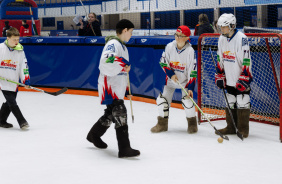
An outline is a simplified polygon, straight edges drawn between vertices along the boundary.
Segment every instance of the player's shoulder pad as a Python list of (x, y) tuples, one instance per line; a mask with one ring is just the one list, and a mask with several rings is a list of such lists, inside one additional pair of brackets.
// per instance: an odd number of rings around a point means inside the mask
[(191, 43), (189, 42), (187, 42), (186, 44), (187, 50), (188, 48), (191, 52), (191, 50), (194, 51), (194, 50)]
[(245, 34), (240, 32), (240, 34), (239, 32), (242, 42), (242, 47), (246, 45), (248, 45), (248, 38)]
[(2, 49), (6, 47), (8, 47), (3, 43), (5, 42), (1, 43), (0, 44), (0, 49)]
[(117, 40), (113, 39), (109, 41), (105, 46), (106, 47), (105, 51), (110, 51), (115, 52), (116, 51), (116, 47), (119, 43)]
[(170, 49), (176, 47), (176, 41), (175, 40), (171, 42), (166, 45), (166, 49)]

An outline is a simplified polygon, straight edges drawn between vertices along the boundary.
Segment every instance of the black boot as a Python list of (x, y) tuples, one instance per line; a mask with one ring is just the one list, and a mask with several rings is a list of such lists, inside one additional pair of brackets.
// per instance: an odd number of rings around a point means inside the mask
[(116, 133), (118, 144), (119, 151), (118, 156), (119, 158), (128, 157), (133, 157), (141, 155), (139, 150), (132, 149), (130, 145), (128, 130), (128, 125), (125, 125), (118, 128), (116, 128)]
[[(226, 116), (227, 127), (226, 127), (217, 131), (221, 132), (223, 135), (230, 134), (236, 134), (236, 130), (234, 126), (230, 115), (229, 112), (228, 108), (225, 108)], [(231, 109), (232, 115), (234, 119), (235, 125), (237, 125), (237, 109)], [(216, 134), (218, 133), (216, 132), (215, 132)]]
[(10, 109), (16, 118), (20, 126), (20, 128), (24, 130), (29, 128), (29, 125), (25, 118), (23, 116), (18, 106), (18, 105), (14, 106), (10, 106)]
[(14, 126), (13, 125), (9, 123), (7, 123), (8, 116), (10, 115), (11, 110), (10, 110), (8, 105), (7, 103), (3, 103), (0, 111), (0, 127), (6, 128), (10, 128)]
[(102, 141), (101, 137), (102, 137), (109, 127), (110, 126), (106, 126), (102, 125), (102, 122), (104, 117), (101, 117), (93, 126), (89, 132), (87, 136), (87, 140), (92, 143), (98, 148), (104, 149), (107, 148), (107, 144), (106, 143)]

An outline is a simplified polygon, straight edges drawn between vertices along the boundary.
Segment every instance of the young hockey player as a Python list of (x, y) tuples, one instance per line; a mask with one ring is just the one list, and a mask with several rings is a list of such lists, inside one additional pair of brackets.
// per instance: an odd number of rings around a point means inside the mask
[[(187, 26), (183, 25), (178, 27), (175, 34), (175, 40), (167, 45), (161, 57), (160, 64), (162, 68), (166, 74), (166, 83), (164, 87), (163, 93), (158, 96), (156, 101), (158, 106), (159, 113), (157, 125), (150, 129), (154, 133), (158, 132), (167, 131), (168, 129), (169, 108), (172, 101), (173, 94), (175, 90), (181, 88), (177, 83), (177, 79), (181, 85), (187, 88), (189, 96), (193, 98), (193, 92), (195, 84), (197, 74), (196, 69), (196, 61), (195, 54), (194, 50), (191, 45), (188, 41), (191, 34), (190, 30)], [(185, 110), (186, 116), (188, 123), (188, 133), (195, 133), (198, 131), (195, 111), (195, 107), (192, 101), (187, 97), (185, 92), (182, 91), (182, 104)]]
[(128, 20), (124, 19), (118, 22), (116, 26), (116, 30), (117, 36), (112, 36), (106, 37), (106, 44), (104, 48), (100, 59), (100, 63), (99, 67), (100, 73), (98, 81), (98, 88), (100, 100), (102, 105), (106, 105), (105, 113), (100, 118), (94, 125), (91, 129), (87, 136), (87, 140), (92, 143), (97, 147), (103, 149), (107, 148), (107, 144), (102, 141), (100, 137), (104, 134), (113, 122), (115, 123), (116, 134), (117, 138), (119, 151), (118, 156), (119, 158), (126, 157), (132, 157), (140, 155), (140, 151), (132, 149), (130, 145), (128, 130), (127, 119), (127, 111), (123, 99), (126, 94), (127, 84), (127, 74), (130, 70), (130, 67), (128, 51), (126, 47), (124, 41), (128, 42), (131, 37), (134, 26), (132, 22)]
[[(218, 55), (217, 70), (218, 74), (216, 74), (215, 79), (216, 84), (220, 89), (225, 88), (227, 92), (227, 97), (236, 126), (237, 124), (238, 131), (242, 134), (244, 138), (247, 138), (249, 134), (249, 127), (250, 105), (250, 84), (252, 80), (251, 63), (250, 49), (246, 35), (236, 29), (236, 17), (232, 14), (222, 14), (218, 20), (217, 25), (219, 26), (219, 30), (221, 30), (221, 34), (218, 41)], [(222, 134), (235, 134), (236, 132), (230, 115), (227, 108), (225, 109), (226, 115), (227, 127), (223, 129), (219, 130)]]
[[(7, 32), (7, 38), (4, 42), (0, 44), (0, 57), (1, 61), (0, 68), (0, 76), (7, 79), (15, 81), (19, 81), (19, 79), (28, 86), (30, 84), (30, 80), (27, 62), (24, 51), (23, 50), (23, 46), (19, 43), (20, 35), (19, 31), (15, 28), (10, 28)], [(1, 90), (6, 100), (2, 105), (0, 112), (0, 127), (10, 128), (14, 126), (11, 124), (6, 122), (11, 111), (16, 118), (19, 124), (21, 129), (26, 129), (30, 126), (23, 116), (16, 101), (18, 85), (0, 79), (0, 84)]]

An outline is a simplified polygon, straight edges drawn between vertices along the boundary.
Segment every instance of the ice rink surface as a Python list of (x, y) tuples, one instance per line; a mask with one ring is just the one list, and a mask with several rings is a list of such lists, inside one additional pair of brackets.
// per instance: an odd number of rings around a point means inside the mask
[[(281, 169), (282, 165), (282, 144), (279, 139), (279, 127), (271, 125), (250, 122), (250, 136), (242, 142), (236, 135), (229, 135), (230, 141), (225, 141), (221, 144), (217, 142), (217, 138), (212, 127), (207, 123), (200, 124), (198, 134), (186, 134), (187, 124), (184, 111), (180, 109), (170, 108), (169, 130), (163, 133), (152, 134), (149, 129), (156, 124), (157, 116), (157, 110), (156, 105), (133, 101), (135, 122), (131, 124), (131, 119), (129, 101), (125, 101), (128, 111), (129, 134), (132, 148), (138, 149), (142, 152), (139, 157), (127, 159), (119, 159), (114, 125), (111, 126), (102, 138), (108, 145), (108, 149), (102, 150), (96, 148), (86, 140), (86, 134), (103, 113), (104, 106), (100, 105), (98, 97), (73, 95), (64, 94), (56, 97), (42, 93), (30, 92), (19, 92), (17, 101), (31, 128), (27, 131), (21, 131), (12, 113), (7, 121), (15, 126), (10, 129), (0, 128), (0, 184), (7, 184), (129, 184), (239, 184), (276, 184), (281, 183), (282, 179)], [(213, 124), (219, 129), (225, 127), (226, 123), (222, 121), (217, 121)], [(4, 102), (4, 96), (0, 94), (0, 103)]]

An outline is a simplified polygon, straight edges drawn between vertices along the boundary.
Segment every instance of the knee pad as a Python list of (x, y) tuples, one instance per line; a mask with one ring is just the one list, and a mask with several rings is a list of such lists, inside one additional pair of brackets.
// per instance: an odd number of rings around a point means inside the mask
[(113, 103), (112, 114), (114, 122), (116, 123), (115, 128), (121, 127), (122, 126), (127, 125), (127, 111), (123, 100), (118, 100)]
[(193, 102), (189, 99), (185, 98), (188, 96), (184, 96), (181, 100), (182, 101), (182, 105), (184, 108), (186, 115), (186, 117), (191, 118), (191, 117), (195, 117), (196, 113), (195, 115), (195, 106)]
[(231, 109), (237, 108), (236, 107), (236, 96), (232, 94), (226, 93), (226, 95), (230, 108)]
[(169, 106), (168, 102), (166, 98), (162, 96), (161, 92), (157, 98), (156, 102), (158, 107), (159, 115), (160, 116), (164, 118), (168, 118), (169, 114)]
[(104, 115), (103, 116), (112, 122), (113, 122), (113, 119), (112, 110), (110, 106), (106, 106), (108, 107), (104, 110)]
[(100, 124), (104, 126), (109, 127), (111, 126), (112, 122), (111, 120), (104, 116), (103, 116), (98, 120)]
[(237, 108), (242, 109), (250, 109), (250, 96), (247, 94), (239, 94), (241, 95), (237, 95)]

